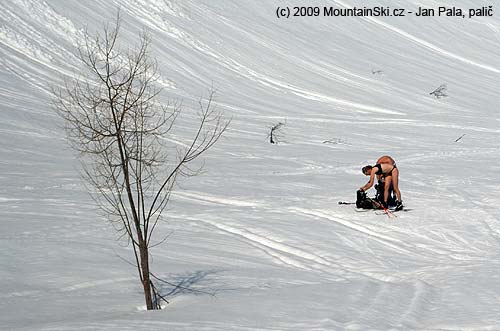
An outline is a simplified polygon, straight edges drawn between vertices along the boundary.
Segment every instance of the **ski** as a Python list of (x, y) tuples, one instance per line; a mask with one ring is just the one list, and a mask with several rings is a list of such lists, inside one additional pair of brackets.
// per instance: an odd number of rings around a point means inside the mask
[(353, 209), (357, 212), (361, 213), (370, 212), (374, 210), (372, 209), (366, 209), (358, 208), (354, 207)]
[[(404, 208), (400, 210), (390, 209), (387, 210), (391, 213), (395, 213), (406, 212), (413, 210), (411, 209)], [(380, 215), (386, 215), (387, 213), (383, 210), (375, 210), (375, 214)]]

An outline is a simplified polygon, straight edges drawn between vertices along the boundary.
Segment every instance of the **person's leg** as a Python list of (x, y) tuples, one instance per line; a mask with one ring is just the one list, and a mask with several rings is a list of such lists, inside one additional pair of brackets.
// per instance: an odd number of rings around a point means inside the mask
[(398, 186), (399, 176), (399, 170), (396, 168), (395, 167), (392, 171), (392, 182), (394, 191), (396, 194), (397, 200), (401, 202), (402, 201), (401, 196), (401, 194)]
[(389, 176), (385, 176), (384, 193), (384, 204), (387, 208), (388, 204), (389, 188), (390, 188), (392, 181), (392, 177), (390, 174)]

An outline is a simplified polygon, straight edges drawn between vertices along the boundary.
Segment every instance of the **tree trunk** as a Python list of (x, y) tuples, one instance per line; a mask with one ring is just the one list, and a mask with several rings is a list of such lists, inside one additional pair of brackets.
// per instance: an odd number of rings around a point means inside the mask
[(140, 239), (139, 246), (140, 256), (140, 260), (142, 275), (144, 293), (146, 304), (147, 310), (152, 310), (156, 308), (153, 304), (152, 290), (151, 285), (149, 267), (149, 260), (148, 249), (146, 244), (147, 243)]

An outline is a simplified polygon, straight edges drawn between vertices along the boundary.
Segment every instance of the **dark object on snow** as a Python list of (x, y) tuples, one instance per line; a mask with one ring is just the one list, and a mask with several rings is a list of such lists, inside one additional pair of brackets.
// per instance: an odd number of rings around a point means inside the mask
[(357, 193), (356, 206), (357, 208), (366, 209), (379, 209), (380, 207), (380, 203), (375, 200), (370, 198), (366, 196), (366, 192), (362, 191), (363, 190), (358, 190)]
[(271, 127), (270, 129), (270, 133), (268, 135), (269, 140), (271, 144), (277, 144), (282, 141), (283, 135), (282, 130), (283, 132), (283, 128), (286, 124), (286, 122), (279, 122)]
[(466, 134), (461, 135), (459, 138), (458, 138), (454, 141), (457, 142), (461, 140)]
[(446, 92), (447, 91), (447, 87), (446, 84), (443, 84), (441, 85), (433, 91), (429, 93), (429, 94), (434, 96), (439, 99), (439, 98), (443, 97), (447, 97), (448, 96)]
[[(371, 198), (367, 197), (366, 192), (359, 190), (357, 192), (356, 207), (363, 209), (380, 209), (384, 203), (384, 188), (385, 182), (382, 180), (381, 182), (380, 180), (376, 186), (375, 184), (376, 194), (375, 198)], [(389, 190), (386, 208), (393, 207), (397, 206), (397, 200), (394, 193), (392, 183)]]

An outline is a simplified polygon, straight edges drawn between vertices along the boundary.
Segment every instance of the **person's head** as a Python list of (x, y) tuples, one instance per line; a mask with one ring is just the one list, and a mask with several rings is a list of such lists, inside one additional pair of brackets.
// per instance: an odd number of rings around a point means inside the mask
[(373, 167), (370, 165), (366, 165), (368, 166), (364, 166), (362, 169), (363, 174), (367, 176), (370, 176), (371, 175), (371, 171)]

